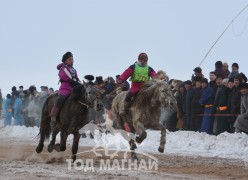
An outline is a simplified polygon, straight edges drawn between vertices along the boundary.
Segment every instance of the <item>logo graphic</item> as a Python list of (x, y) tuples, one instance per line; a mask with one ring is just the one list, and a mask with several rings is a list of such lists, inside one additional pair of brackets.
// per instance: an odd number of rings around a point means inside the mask
[[(94, 158), (88, 158), (78, 159), (73, 162), (72, 163), (72, 159), (65, 159), (68, 164), (68, 170), (79, 170), (87, 172), (94, 172), (96, 169), (104, 171), (110, 171), (117, 170), (151, 172), (158, 172), (158, 159), (155, 157), (146, 153), (136, 152), (130, 150), (129, 140), (135, 140), (135, 136), (133, 133), (129, 133), (124, 130), (120, 129), (114, 129), (111, 124), (107, 123), (99, 125), (93, 123), (89, 123), (79, 130), (79, 134), (87, 133), (91, 133), (94, 137), (95, 145), (92, 149), (87, 151), (79, 152), (76, 154), (87, 154), (91, 153)], [(129, 157), (134, 153), (138, 154), (138, 159)]]

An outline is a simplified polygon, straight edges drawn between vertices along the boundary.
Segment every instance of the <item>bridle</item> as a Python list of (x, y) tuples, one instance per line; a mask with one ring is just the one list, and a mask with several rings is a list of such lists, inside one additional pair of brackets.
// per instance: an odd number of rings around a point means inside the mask
[[(90, 104), (87, 104), (79, 100), (78, 99), (78, 103), (80, 103), (82, 105), (86, 106), (88, 110), (91, 106), (92, 108), (92, 103), (97, 99), (97, 95), (94, 99), (90, 97), (90, 99), (88, 95), (87, 96), (87, 91), (85, 91), (85, 97), (89, 103)], [(94, 86), (93, 88), (95, 88)]]
[(78, 99), (78, 103), (79, 103), (87, 107), (87, 109), (90, 109), (88, 108), (92, 106), (90, 105), (88, 105), (84, 103), (79, 100)]

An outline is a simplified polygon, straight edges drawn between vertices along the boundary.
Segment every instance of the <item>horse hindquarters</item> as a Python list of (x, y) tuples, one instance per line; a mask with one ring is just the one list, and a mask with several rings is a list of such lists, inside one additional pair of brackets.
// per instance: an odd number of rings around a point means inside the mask
[(42, 109), (41, 119), (40, 126), (40, 140), (38, 145), (36, 149), (37, 154), (38, 153), (42, 152), (44, 145), (44, 140), (50, 138), (51, 128), (50, 123), (51, 121), (50, 116), (50, 112), (52, 105), (53, 107), (54, 100), (52, 99), (56, 98), (55, 94), (53, 97), (53, 95), (49, 97), (48, 97), (45, 102)]

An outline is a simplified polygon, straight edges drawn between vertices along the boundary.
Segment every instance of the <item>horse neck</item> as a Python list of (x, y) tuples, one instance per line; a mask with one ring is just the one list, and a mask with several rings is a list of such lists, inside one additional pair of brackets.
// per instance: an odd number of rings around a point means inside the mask
[(160, 105), (161, 105), (159, 101), (159, 99), (156, 95), (155, 93), (156, 89), (155, 88), (149, 91), (151, 93), (146, 93), (141, 91), (137, 96), (134, 103), (134, 106), (136, 106), (140, 108), (140, 107), (144, 107), (144, 109), (150, 111), (150, 110), (159, 109)]

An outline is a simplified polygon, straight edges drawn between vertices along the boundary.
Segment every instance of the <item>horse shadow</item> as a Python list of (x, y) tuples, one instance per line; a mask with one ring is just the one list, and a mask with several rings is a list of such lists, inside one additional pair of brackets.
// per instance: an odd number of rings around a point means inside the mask
[[(96, 144), (91, 151), (98, 157), (102, 157), (103, 156), (100, 152), (99, 154), (98, 151), (104, 151), (104, 156), (109, 156), (111, 160), (112, 159), (116, 157), (118, 157), (118, 153), (125, 151), (123, 156), (126, 160), (127, 156), (127, 153), (130, 152), (130, 146), (124, 143), (121, 143), (126, 140), (128, 142), (135, 139), (135, 135), (131, 133), (126, 132), (125, 130), (112, 128), (114, 127), (113, 126), (105, 123), (97, 125), (91, 122), (90, 122), (80, 129), (79, 132), (81, 134), (85, 133), (89, 131), (94, 136), (94, 140)], [(119, 136), (118, 142), (112, 139), (113, 138), (118, 138)]]

